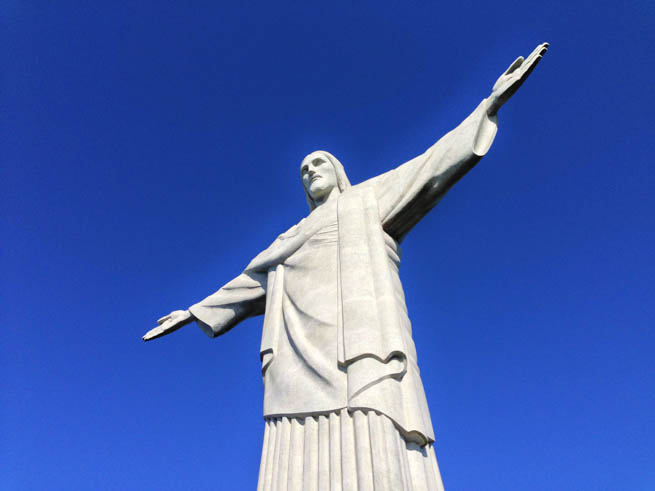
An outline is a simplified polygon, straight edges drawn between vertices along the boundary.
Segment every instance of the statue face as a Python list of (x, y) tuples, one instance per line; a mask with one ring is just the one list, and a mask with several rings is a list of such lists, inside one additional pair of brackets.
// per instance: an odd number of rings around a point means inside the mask
[(301, 165), (301, 176), (303, 185), (312, 199), (316, 202), (320, 202), (326, 199), (337, 185), (337, 179), (334, 167), (324, 154), (318, 153), (312, 153), (305, 158)]

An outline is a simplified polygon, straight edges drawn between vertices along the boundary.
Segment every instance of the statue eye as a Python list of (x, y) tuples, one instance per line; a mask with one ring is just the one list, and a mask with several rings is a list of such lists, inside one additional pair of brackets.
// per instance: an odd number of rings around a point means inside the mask
[(308, 165), (307, 167), (306, 165), (302, 167), (301, 172), (303, 174), (307, 172), (308, 170)]

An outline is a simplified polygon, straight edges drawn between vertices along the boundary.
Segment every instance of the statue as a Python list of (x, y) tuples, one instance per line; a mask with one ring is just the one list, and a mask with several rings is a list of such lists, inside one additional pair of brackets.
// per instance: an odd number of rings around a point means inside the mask
[(411, 228), (437, 204), (447, 191), (486, 154), (496, 134), (498, 109), (516, 92), (549, 48), (544, 42), (525, 59), (519, 57), (499, 78), (488, 97), (458, 126), (421, 155), (388, 172), (352, 187), (340, 162), (327, 151), (314, 151), (301, 162), (300, 175), (311, 214), (282, 234), (248, 264), (242, 274), (187, 310), (178, 310), (158, 320), (159, 325), (142, 337), (146, 341), (171, 333), (194, 320), (210, 337), (220, 336), (248, 317), (264, 314), (261, 348), (262, 374), (265, 386), (264, 405), (265, 430), (258, 490), (443, 490), (443, 486), (433, 446), (434, 434), (421, 379), (401, 282), (398, 275), (401, 254), (399, 245)]

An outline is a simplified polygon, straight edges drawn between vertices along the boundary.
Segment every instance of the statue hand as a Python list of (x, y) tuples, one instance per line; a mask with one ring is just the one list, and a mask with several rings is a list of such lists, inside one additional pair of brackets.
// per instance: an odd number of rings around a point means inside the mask
[(487, 112), (490, 116), (495, 115), (500, 108), (519, 88), (527, 78), (546, 52), (548, 48), (548, 43), (543, 43), (536, 48), (525, 60), (522, 56), (518, 57), (498, 79), (492, 89), (492, 93), (487, 100)]
[(158, 325), (143, 336), (143, 341), (148, 341), (170, 333), (178, 329), (191, 322), (194, 317), (188, 310), (177, 310), (157, 320)]

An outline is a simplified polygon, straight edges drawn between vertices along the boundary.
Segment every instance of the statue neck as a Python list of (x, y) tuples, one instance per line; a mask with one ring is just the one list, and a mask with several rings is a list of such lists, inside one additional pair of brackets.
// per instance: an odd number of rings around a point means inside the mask
[(314, 200), (315, 205), (315, 209), (322, 205), (328, 202), (338, 199), (340, 192), (339, 190), (336, 186), (331, 189), (329, 193), (328, 193), (322, 197)]

